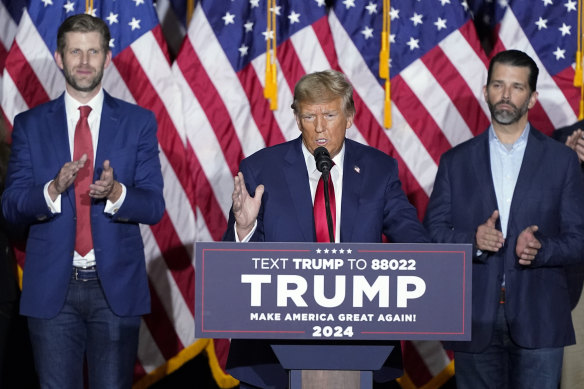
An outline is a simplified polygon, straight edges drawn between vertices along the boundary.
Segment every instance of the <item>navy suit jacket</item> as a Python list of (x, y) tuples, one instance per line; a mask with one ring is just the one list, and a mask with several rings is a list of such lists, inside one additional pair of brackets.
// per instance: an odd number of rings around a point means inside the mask
[[(98, 275), (107, 300), (114, 313), (123, 316), (140, 315), (150, 312), (150, 302), (143, 245), (138, 223), (156, 224), (164, 213), (163, 185), (156, 134), (157, 126), (153, 113), (137, 106), (112, 97), (105, 92), (95, 163), (94, 181), (100, 177), (104, 160), (108, 159), (114, 171), (114, 178), (126, 186), (127, 194), (122, 206), (114, 215), (104, 214), (105, 200), (92, 200), (91, 213), (92, 232)], [(21, 301), (21, 314), (41, 318), (53, 318), (63, 306), (72, 270), (75, 235), (75, 208), (74, 185), (61, 194), (61, 213), (54, 214), (48, 209), (43, 193), (44, 184), (55, 178), (63, 165), (71, 160), (64, 99), (64, 94), (58, 98), (16, 116), (14, 123), (12, 148), (2, 206), (5, 217), (10, 223), (29, 226)]]
[[(402, 189), (398, 174), (397, 161), (377, 149), (346, 139), (343, 172), (343, 185), (340, 242), (381, 242), (384, 233), (391, 242), (428, 242), (427, 233), (417, 218), (416, 210), (409, 202)], [(306, 165), (302, 151), (302, 140), (300, 136), (295, 140), (264, 149), (243, 160), (240, 165), (249, 193), (254, 195), (256, 186), (263, 183), (265, 189), (258, 217), (258, 226), (250, 241), (276, 242), (280, 241), (299, 242), (316, 242), (316, 235), (314, 226), (313, 205)], [(234, 219), (231, 211), (224, 240), (234, 241)]]
[[(570, 265), (567, 270), (568, 276), (568, 283), (570, 292), (571, 304), (572, 309), (575, 308), (581, 296), (584, 285), (584, 263), (576, 265)], [(552, 135), (553, 138), (565, 144), (566, 140), (572, 133), (578, 129), (584, 129), (584, 120), (580, 120), (572, 125), (556, 129)], [(584, 174), (584, 163), (580, 163), (581, 170)], [(583, 257), (584, 253), (582, 253)]]
[[(511, 337), (520, 347), (529, 348), (560, 347), (576, 342), (570, 312), (570, 302), (565, 265), (581, 262), (584, 248), (584, 186), (576, 154), (560, 143), (531, 128), (511, 204), (505, 244), (497, 253), (484, 253), (473, 258), (472, 340), (468, 342), (448, 342), (446, 347), (457, 351), (480, 352), (488, 346), (492, 337), (502, 282), (505, 276), (506, 300), (504, 306)], [(491, 174), (488, 131), (485, 132), (443, 154), (425, 217), (425, 224), (435, 242), (474, 243), (477, 227), (485, 222), (498, 206)], [(537, 225), (540, 230), (535, 234), (542, 246), (531, 266), (520, 266), (515, 251), (517, 239), (522, 230), (531, 225)]]
[[(408, 201), (402, 189), (398, 174), (397, 161), (378, 150), (345, 138), (345, 151), (343, 171), (343, 185), (340, 242), (382, 242), (384, 233), (391, 242), (430, 242), (427, 233), (417, 218), (416, 210)], [(243, 174), (248, 192), (254, 196), (257, 185), (263, 184), (265, 188), (257, 221), (257, 227), (250, 241), (282, 242), (316, 242), (316, 235), (314, 225), (313, 206), (307, 169), (302, 150), (302, 138), (291, 141), (263, 149), (242, 161), (239, 168)], [(252, 340), (232, 340), (228, 363), (229, 372), (242, 381), (260, 387), (286, 387), (287, 375), (279, 365), (267, 342)], [(385, 381), (401, 376), (401, 355), (398, 342), (388, 342), (396, 347), (382, 370), (377, 372), (375, 378), (379, 381)], [(234, 217), (231, 211), (228, 226), (223, 240), (234, 241)]]

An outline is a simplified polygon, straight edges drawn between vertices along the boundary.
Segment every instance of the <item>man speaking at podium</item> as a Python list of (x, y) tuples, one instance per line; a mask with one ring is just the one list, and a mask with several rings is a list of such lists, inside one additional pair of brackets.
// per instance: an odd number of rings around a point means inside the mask
[[(413, 242), (418, 243), (430, 242), (425, 230), (417, 218), (416, 210), (408, 201), (401, 187), (396, 161), (381, 151), (345, 138), (347, 129), (352, 126), (355, 113), (352, 87), (343, 74), (333, 70), (305, 74), (296, 85), (292, 107), (301, 136), (294, 140), (260, 150), (241, 162), (240, 171), (234, 179), (233, 203), (224, 240), (242, 242), (363, 242), (380, 243), (384, 234), (393, 243)], [(246, 384), (259, 387), (286, 387), (288, 377), (277, 361), (267, 342), (254, 340), (232, 340), (227, 368), (231, 374)], [(385, 381), (401, 376), (401, 357), (399, 342), (395, 342), (396, 349), (392, 352), (390, 359), (398, 358), (393, 370), (383, 369), (374, 376), (378, 380)], [(330, 170), (327, 202), (322, 178)], [(325, 205), (328, 201), (331, 211), (327, 218)]]

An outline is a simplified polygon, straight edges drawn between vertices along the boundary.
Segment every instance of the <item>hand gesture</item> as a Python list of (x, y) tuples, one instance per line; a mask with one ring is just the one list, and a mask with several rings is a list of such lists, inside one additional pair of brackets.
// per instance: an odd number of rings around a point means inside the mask
[(121, 185), (113, 179), (114, 173), (113, 169), (110, 165), (110, 160), (105, 160), (103, 164), (103, 169), (99, 179), (90, 185), (90, 190), (89, 194), (91, 198), (99, 199), (106, 198), (111, 201), (114, 202), (118, 200), (122, 192)]
[(475, 238), (476, 240), (476, 244), (478, 249), (484, 251), (496, 252), (504, 245), (504, 240), (502, 232), (496, 229), (496, 222), (499, 216), (498, 210), (495, 210), (485, 223), (478, 226)]
[(244, 238), (253, 229), (259, 210), (264, 189), (264, 185), (258, 185), (255, 193), (255, 197), (250, 196), (245, 185), (243, 174), (240, 171), (234, 178), (234, 190), (232, 196), (233, 206), (232, 208), (236, 222), (236, 230), (240, 240)]
[(534, 234), (538, 230), (538, 226), (532, 225), (523, 230), (520, 234), (517, 240), (516, 249), (516, 254), (519, 259), (519, 264), (528, 266), (531, 265), (537, 254), (539, 249), (541, 248), (541, 244), (536, 238)]
[(565, 144), (576, 152), (578, 156), (580, 162), (584, 162), (584, 138), (583, 140), (584, 132), (582, 129), (578, 129), (571, 134), (566, 140)]
[(87, 154), (83, 154), (79, 160), (65, 163), (59, 172), (57, 176), (51, 183), (48, 188), (49, 195), (53, 201), (70, 186), (74, 182), (76, 177), (79, 170), (83, 168), (88, 158)]

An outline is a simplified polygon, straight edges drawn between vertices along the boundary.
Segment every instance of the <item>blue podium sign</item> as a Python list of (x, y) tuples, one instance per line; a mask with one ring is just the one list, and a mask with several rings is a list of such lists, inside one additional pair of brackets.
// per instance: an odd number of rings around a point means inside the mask
[(471, 244), (465, 244), (273, 243), (197, 242), (195, 246), (196, 260), (195, 336), (201, 338), (310, 339), (317, 340), (471, 340)]

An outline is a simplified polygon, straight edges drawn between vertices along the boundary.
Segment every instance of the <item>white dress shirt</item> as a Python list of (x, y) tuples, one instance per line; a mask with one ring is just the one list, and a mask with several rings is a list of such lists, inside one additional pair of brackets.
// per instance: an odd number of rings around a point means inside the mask
[[(95, 161), (103, 103), (104, 99), (104, 93), (102, 88), (97, 95), (84, 105), (76, 100), (66, 91), (64, 96), (71, 160), (73, 159), (75, 129), (80, 116), (79, 106), (89, 105), (92, 109), (88, 117), (88, 121), (92, 137), (93, 153), (93, 161)], [(85, 256), (81, 256), (78, 252), (74, 252), (73, 266), (80, 267), (87, 267), (94, 266), (96, 262), (93, 248)], [(53, 179), (45, 184), (44, 189), (44, 195), (46, 203), (52, 213), (61, 213), (61, 197), (60, 193), (53, 202), (48, 194), (48, 188)], [(114, 203), (108, 200), (104, 209), (104, 213), (114, 214), (122, 205), (126, 195), (126, 188), (122, 183), (122, 193), (119, 199)]]

